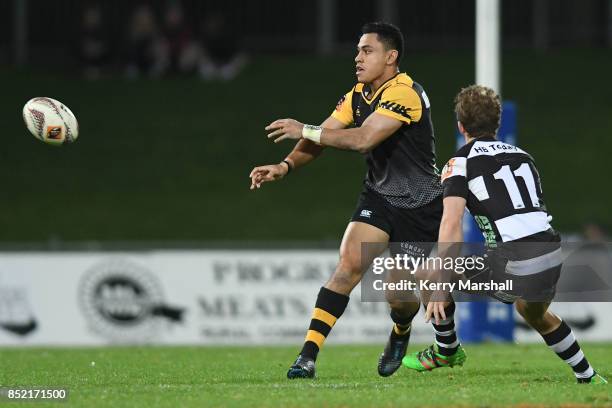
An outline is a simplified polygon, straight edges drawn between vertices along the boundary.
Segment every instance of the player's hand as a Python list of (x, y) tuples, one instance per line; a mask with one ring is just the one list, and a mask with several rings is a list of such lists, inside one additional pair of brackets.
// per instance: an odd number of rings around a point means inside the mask
[(297, 121), (293, 119), (279, 119), (266, 126), (264, 130), (273, 131), (268, 134), (268, 138), (274, 140), (274, 143), (277, 143), (285, 139), (292, 139), (296, 140), (302, 138), (302, 132), (304, 124)]
[(447, 302), (435, 301), (430, 301), (427, 305), (426, 313), (425, 316), (425, 320), (427, 323), (431, 321), (432, 316), (436, 325), (439, 325), (441, 320), (446, 320), (446, 317), (444, 309)]
[(277, 164), (273, 165), (268, 165), (256, 167), (252, 170), (249, 176), (251, 179), (251, 183), (250, 190), (259, 189), (264, 182), (275, 181), (283, 178), (288, 172), (288, 168), (286, 164)]

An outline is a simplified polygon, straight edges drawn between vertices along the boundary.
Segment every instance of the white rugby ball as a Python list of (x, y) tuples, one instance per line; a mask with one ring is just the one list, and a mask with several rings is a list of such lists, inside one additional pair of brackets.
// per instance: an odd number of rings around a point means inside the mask
[(77, 119), (68, 107), (54, 99), (46, 97), (36, 97), (28, 101), (23, 108), (23, 117), (28, 130), (38, 139), (46, 143), (53, 145), (61, 145), (74, 142), (78, 137), (79, 130)]

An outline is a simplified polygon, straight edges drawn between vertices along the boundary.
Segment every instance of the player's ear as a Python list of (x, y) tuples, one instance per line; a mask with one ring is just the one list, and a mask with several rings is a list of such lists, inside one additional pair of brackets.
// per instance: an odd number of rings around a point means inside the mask
[(457, 127), (460, 133), (463, 134), (465, 133), (465, 130), (461, 122), (459, 121), (457, 121)]
[(469, 136), (463, 125), (460, 121), (457, 121), (457, 125), (459, 132), (463, 135), (467, 142)]
[(387, 64), (390, 65), (391, 65), (397, 62), (398, 54), (399, 54), (397, 50), (389, 50), (387, 53)]

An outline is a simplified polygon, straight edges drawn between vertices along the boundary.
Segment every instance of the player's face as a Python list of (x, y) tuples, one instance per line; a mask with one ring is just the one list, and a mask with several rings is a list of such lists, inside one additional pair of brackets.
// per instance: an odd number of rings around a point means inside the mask
[(375, 33), (368, 33), (362, 35), (357, 47), (358, 52), (355, 58), (356, 66), (356, 74), (358, 82), (365, 83), (370, 83), (384, 74), (385, 68), (387, 64), (389, 56), (389, 51), (385, 50), (384, 44), (378, 40), (378, 35)]

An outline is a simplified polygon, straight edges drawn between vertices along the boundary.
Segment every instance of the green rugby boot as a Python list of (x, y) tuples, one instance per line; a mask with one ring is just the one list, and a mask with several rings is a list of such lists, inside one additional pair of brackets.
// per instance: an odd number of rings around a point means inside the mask
[(450, 356), (446, 356), (439, 354), (437, 345), (432, 345), (424, 350), (405, 356), (402, 360), (403, 365), (411, 369), (421, 372), (426, 371), (430, 371), (436, 368), (447, 367), (462, 366), (467, 358), (464, 350), (460, 345), (455, 353)]
[(608, 382), (605, 378), (600, 375), (596, 373), (590, 378), (588, 379), (578, 379), (578, 383), (581, 384), (606, 385)]

